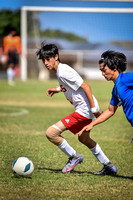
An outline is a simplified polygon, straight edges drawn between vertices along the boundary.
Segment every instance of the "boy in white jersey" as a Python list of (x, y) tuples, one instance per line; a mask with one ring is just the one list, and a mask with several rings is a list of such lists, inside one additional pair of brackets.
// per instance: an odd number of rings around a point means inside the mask
[[(86, 83), (74, 69), (69, 66), (65, 64), (60, 63), (58, 48), (53, 44), (48, 44), (42, 43), (41, 48), (37, 52), (38, 59), (42, 59), (45, 66), (48, 70), (54, 70), (57, 76), (60, 85), (58, 88), (52, 87), (47, 90), (46, 93), (48, 96), (52, 96), (56, 93), (63, 92), (66, 97), (75, 108), (75, 112), (65, 117), (47, 129), (46, 134), (47, 138), (69, 157), (68, 162), (62, 170), (63, 173), (70, 172), (75, 168), (77, 164), (83, 162), (83, 157), (73, 149), (61, 135), (62, 132), (68, 129), (74, 134), (78, 133), (83, 127), (92, 122), (92, 119), (96, 118), (100, 115), (99, 111), (99, 107), (96, 99), (92, 94), (90, 86)], [(98, 144), (90, 138), (90, 132), (85, 131), (82, 135), (78, 137), (79, 141), (90, 149), (95, 157), (100, 161), (100, 163), (104, 165), (102, 172), (95, 174), (102, 174), (115, 175), (117, 171), (116, 167), (112, 164), (103, 152)]]

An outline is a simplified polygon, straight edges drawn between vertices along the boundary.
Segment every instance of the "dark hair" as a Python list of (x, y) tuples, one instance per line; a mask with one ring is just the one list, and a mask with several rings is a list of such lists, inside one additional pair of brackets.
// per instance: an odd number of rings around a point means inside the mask
[(44, 42), (41, 43), (41, 47), (38, 51), (37, 49), (36, 55), (38, 56), (38, 59), (40, 59), (44, 60), (46, 57), (46, 59), (52, 57), (56, 58), (54, 57), (57, 55), (58, 55), (58, 59), (60, 62), (59, 56), (59, 52), (57, 46), (54, 44), (47, 44)]
[(14, 27), (10, 27), (10, 32), (13, 31), (17, 32), (16, 28)]
[(13, 31), (15, 31), (17, 34), (17, 32), (16, 28), (11, 26), (12, 25), (7, 25), (4, 30), (4, 36), (5, 36)]
[(107, 50), (109, 51), (105, 51), (101, 56), (101, 59), (99, 60), (99, 64), (104, 63), (104, 68), (106, 65), (112, 70), (117, 69), (119, 72), (120, 73), (125, 71), (126, 70), (127, 60), (126, 62), (126, 57), (123, 53), (117, 52), (111, 50)]

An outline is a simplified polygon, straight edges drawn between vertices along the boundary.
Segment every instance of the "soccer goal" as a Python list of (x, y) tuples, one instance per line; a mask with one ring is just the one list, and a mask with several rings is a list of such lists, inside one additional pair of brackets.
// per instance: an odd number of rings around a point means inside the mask
[[(21, 80), (26, 81), (28, 77), (36, 77), (40, 79), (49, 79), (49, 73), (44, 70), (35, 57), (35, 53), (38, 47), (39, 48), (42, 41), (44, 40), (47, 42), (57, 43), (60, 50), (60, 54), (63, 61), (71, 65), (80, 73), (88, 78), (87, 73), (95, 78), (100, 76), (97, 71), (96, 66), (98, 66), (98, 61), (102, 52), (111, 48), (118, 47), (113, 50), (119, 50), (119, 48), (125, 51), (129, 49), (128, 53), (128, 57), (131, 58), (133, 53), (133, 49), (131, 47), (131, 42), (126, 40), (126, 35), (132, 35), (130, 39), (133, 42), (133, 8), (94, 8), (72, 7), (33, 7), (21, 7), (21, 35), (22, 45), (21, 68)], [(123, 33), (118, 39), (116, 36), (117, 34)], [(132, 22), (129, 27), (129, 18)], [(105, 31), (104, 35), (102, 30), (104, 26)], [(128, 68), (132, 68), (132, 58), (131, 61), (131, 66)], [(121, 36), (125, 34), (125, 38)], [(65, 35), (65, 39), (64, 40), (63, 35)], [(105, 41), (105, 36), (107, 38)]]

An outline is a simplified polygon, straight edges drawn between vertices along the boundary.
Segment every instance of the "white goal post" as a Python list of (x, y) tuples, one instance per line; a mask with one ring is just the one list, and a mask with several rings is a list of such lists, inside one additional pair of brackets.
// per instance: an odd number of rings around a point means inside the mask
[(21, 38), (22, 48), (21, 65), (21, 79), (22, 81), (26, 81), (27, 79), (27, 37), (27, 11), (35, 11), (42, 12), (40, 11), (51, 12), (69, 12), (86, 13), (133, 13), (133, 8), (94, 8), (72, 7), (41, 7), (25, 6), (21, 8)]

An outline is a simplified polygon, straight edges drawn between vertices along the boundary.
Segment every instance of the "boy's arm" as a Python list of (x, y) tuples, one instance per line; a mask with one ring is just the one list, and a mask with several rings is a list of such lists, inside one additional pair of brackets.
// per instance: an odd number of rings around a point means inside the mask
[(88, 125), (83, 128), (79, 133), (79, 137), (84, 131), (89, 131), (90, 130), (96, 125), (101, 123), (105, 121), (115, 114), (116, 110), (117, 110), (117, 106), (115, 106), (109, 105), (108, 109), (103, 112), (100, 116)]
[(83, 89), (88, 99), (92, 112), (95, 116), (97, 119), (98, 115), (99, 117), (100, 115), (99, 111), (96, 110), (93, 98), (90, 85), (88, 85), (84, 80), (80, 87)]

